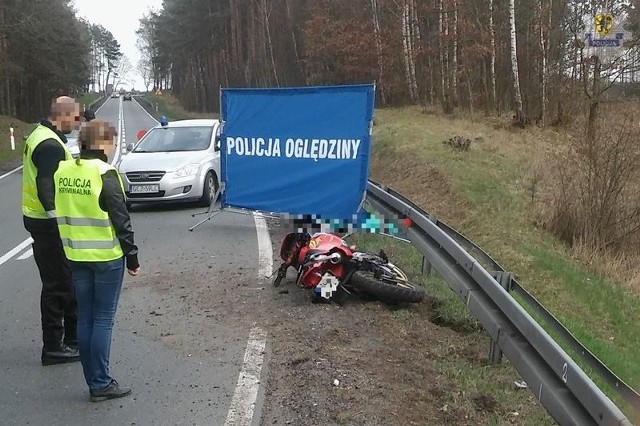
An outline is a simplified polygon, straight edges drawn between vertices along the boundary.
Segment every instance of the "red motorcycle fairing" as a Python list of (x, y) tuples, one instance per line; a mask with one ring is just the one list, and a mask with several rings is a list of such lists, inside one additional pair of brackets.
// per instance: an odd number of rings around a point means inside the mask
[(343, 266), (338, 264), (338, 265), (331, 264), (327, 262), (317, 262), (306, 270), (302, 275), (300, 280), (300, 284), (304, 287), (308, 287), (312, 288), (317, 286), (320, 282), (322, 278), (327, 271), (331, 272), (333, 275), (339, 279), (342, 277), (343, 271)]
[(303, 269), (299, 270), (300, 274), (298, 282), (301, 286), (308, 287), (316, 287), (328, 270), (336, 278), (341, 279), (344, 272), (344, 268), (340, 261), (336, 263), (327, 260), (323, 260), (308, 264), (310, 256), (316, 254), (330, 254), (336, 252), (340, 253), (342, 259), (348, 259), (352, 257), (353, 249), (340, 236), (333, 234), (320, 232), (316, 233), (311, 236), (305, 233), (290, 233), (286, 235), (282, 241), (280, 252), (280, 257), (284, 260), (283, 268), (293, 267), (299, 269), (301, 265), (304, 265)]
[(301, 248), (298, 258), (298, 262), (302, 263), (307, 255), (307, 254), (326, 253), (337, 250), (341, 251), (344, 256), (351, 257), (353, 253), (351, 248), (340, 236), (329, 233), (315, 233), (311, 238), (307, 244)]
[[(300, 249), (297, 261), (299, 265), (304, 263), (308, 256), (315, 254), (326, 254), (334, 252), (339, 252), (343, 259), (351, 258), (353, 252), (348, 244), (340, 237), (334, 234), (326, 233), (316, 233), (311, 238), (307, 244)], [(305, 270), (300, 278), (300, 284), (305, 287), (313, 287), (317, 286), (325, 273), (329, 270), (336, 278), (341, 279), (343, 275), (344, 269), (341, 263), (336, 264), (326, 261), (320, 261), (311, 265)]]
[(288, 265), (293, 265), (293, 263), (296, 259), (295, 258), (299, 252), (301, 248), (307, 244), (309, 237), (308, 235), (299, 233), (288, 233), (284, 238), (281, 245), (280, 252), (280, 256), (283, 261)]

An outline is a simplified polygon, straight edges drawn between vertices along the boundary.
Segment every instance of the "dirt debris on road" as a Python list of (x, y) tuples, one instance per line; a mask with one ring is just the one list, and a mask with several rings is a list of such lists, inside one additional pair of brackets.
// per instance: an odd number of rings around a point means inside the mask
[[(294, 286), (292, 271), (277, 289), (266, 279), (250, 278), (256, 267), (240, 264), (235, 272), (219, 272), (208, 267), (206, 260), (195, 255), (189, 260), (181, 260), (180, 273), (170, 264), (148, 276), (134, 280), (130, 286), (149, 292), (149, 305), (145, 311), (148, 325), (146, 333), (176, 350), (199, 356), (220, 359), (216, 354), (224, 349), (225, 338), (237, 340), (247, 336), (233, 336), (233, 330), (248, 330), (258, 324), (268, 335), (267, 358), (261, 381), (265, 387), (265, 397), (262, 409), (262, 425), (454, 425), (509, 424), (530, 425), (553, 424), (530, 391), (517, 390), (512, 383), (520, 378), (506, 360), (500, 366), (488, 366), (489, 339), (483, 331), (446, 324), (438, 325), (434, 310), (437, 300), (409, 306), (389, 306), (377, 301), (349, 298), (344, 305), (311, 303), (311, 291)], [(278, 249), (278, 237), (273, 237), (274, 252)], [(279, 265), (274, 254), (274, 269)]]

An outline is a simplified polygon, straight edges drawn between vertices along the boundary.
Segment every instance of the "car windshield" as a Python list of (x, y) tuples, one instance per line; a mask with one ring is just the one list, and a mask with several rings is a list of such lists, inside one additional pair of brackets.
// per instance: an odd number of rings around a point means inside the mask
[(179, 127), (157, 128), (150, 130), (132, 152), (164, 152), (187, 151), (198, 151), (207, 149), (210, 144), (213, 127), (200, 126), (198, 127)]

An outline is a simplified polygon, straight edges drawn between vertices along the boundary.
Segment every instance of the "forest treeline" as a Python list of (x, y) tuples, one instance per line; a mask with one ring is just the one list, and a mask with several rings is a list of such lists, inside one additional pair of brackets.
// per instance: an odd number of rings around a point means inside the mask
[[(633, 31), (638, 27), (638, 13), (633, 2), (563, 1), (555, 0), (174, 0), (166, 0), (161, 10), (148, 13), (142, 21), (138, 33), (150, 87), (173, 90), (185, 106), (196, 111), (218, 111), (219, 87), (259, 87), (340, 84), (376, 82), (377, 106), (414, 104), (437, 105), (447, 113), (459, 108), (490, 113), (513, 113), (520, 123), (563, 123), (593, 96), (597, 98), (610, 87), (629, 86), (636, 80), (637, 56)], [(589, 32), (599, 37), (595, 30), (594, 17), (604, 11), (614, 15), (614, 24), (610, 38), (618, 31), (624, 31), (624, 47), (591, 49), (584, 35)], [(600, 86), (595, 94), (591, 93), (596, 70)], [(600, 55), (600, 71), (591, 58)]]
[(52, 98), (61, 95), (77, 96), (92, 91), (103, 91), (108, 83), (117, 84), (119, 76), (117, 72), (124, 62), (119, 43), (109, 31), (99, 25), (90, 23), (78, 18), (70, 0), (0, 0), (0, 115), (8, 115), (32, 121), (46, 115)]
[[(29, 118), (41, 115), (54, 95), (100, 91), (127, 80), (127, 73), (140, 72), (148, 89), (172, 90), (186, 107), (195, 111), (211, 112), (219, 109), (219, 87), (273, 87), (376, 82), (377, 106), (394, 106), (411, 104), (434, 105), (449, 113), (457, 109), (513, 114), (521, 123), (562, 123), (577, 112), (588, 110), (588, 105), (606, 93), (615, 96), (634, 94), (638, 62), (635, 34), (640, 18), (634, 1), (482, 0), (165, 0), (162, 9), (146, 13), (137, 31), (141, 59), (134, 70), (121, 53), (118, 41), (103, 26), (77, 18), (71, 0), (3, 0), (0, 4), (0, 114)], [(594, 49), (589, 47), (584, 33), (592, 32), (595, 38), (594, 16), (604, 11), (614, 14), (614, 27), (608, 37), (623, 30), (625, 47)]]

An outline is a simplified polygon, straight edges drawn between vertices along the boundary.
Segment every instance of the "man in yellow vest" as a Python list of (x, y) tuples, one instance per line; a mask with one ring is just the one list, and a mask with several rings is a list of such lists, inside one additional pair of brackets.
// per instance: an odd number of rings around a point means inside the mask
[(48, 365), (79, 361), (76, 332), (77, 314), (70, 269), (64, 254), (55, 217), (53, 174), (56, 170), (60, 161), (71, 158), (71, 154), (65, 144), (65, 134), (70, 132), (80, 124), (80, 106), (71, 98), (66, 96), (55, 99), (52, 104), (49, 119), (42, 120), (26, 140), (23, 156), (23, 167), (22, 210), (25, 229), (31, 234), (34, 258), (39, 270), (42, 286), (40, 303), (43, 346), (41, 360), (43, 365)]
[(106, 162), (115, 147), (116, 132), (114, 127), (105, 121), (95, 119), (85, 125), (80, 132), (80, 158), (62, 161), (54, 175), (56, 213), (61, 240), (72, 270), (72, 277), (78, 304), (78, 344), (85, 380), (89, 388), (91, 402), (123, 397), (131, 393), (131, 389), (122, 387), (111, 376), (109, 363), (112, 331), (123, 281), (125, 265), (128, 273), (135, 276), (139, 272), (138, 249), (133, 240), (133, 234), (122, 182), (116, 169)]

